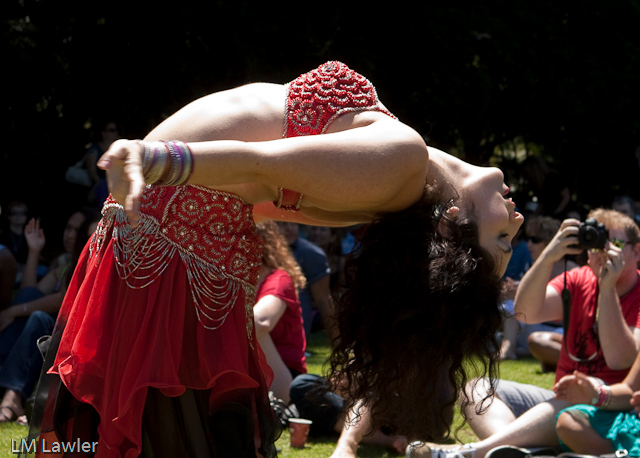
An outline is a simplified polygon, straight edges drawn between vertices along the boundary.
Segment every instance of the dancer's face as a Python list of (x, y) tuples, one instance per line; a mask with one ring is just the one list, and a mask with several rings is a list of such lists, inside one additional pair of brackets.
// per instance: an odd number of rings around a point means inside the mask
[(494, 255), (497, 261), (500, 277), (505, 272), (512, 253), (511, 241), (517, 233), (524, 220), (523, 216), (514, 210), (516, 206), (512, 199), (507, 197), (509, 189), (504, 183), (504, 175), (499, 169), (491, 167), (479, 167), (459, 161), (463, 163), (458, 169), (455, 183), (462, 183), (456, 185), (459, 196), (454, 203), (460, 207), (460, 214), (475, 221), (479, 228), (479, 239), (480, 245)]

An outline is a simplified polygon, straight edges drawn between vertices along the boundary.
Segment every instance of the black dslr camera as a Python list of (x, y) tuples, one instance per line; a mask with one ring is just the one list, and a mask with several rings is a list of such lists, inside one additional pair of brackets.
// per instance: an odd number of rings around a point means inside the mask
[(602, 223), (598, 223), (594, 218), (589, 218), (579, 225), (578, 242), (580, 247), (584, 249), (604, 249), (605, 246), (609, 238), (609, 232)]

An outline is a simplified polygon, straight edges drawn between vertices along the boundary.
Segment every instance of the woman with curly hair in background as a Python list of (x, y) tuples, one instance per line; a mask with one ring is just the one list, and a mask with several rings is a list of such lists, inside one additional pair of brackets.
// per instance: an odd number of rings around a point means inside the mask
[(263, 240), (263, 256), (258, 278), (258, 286), (254, 308), (254, 319), (257, 339), (265, 355), (267, 363), (273, 373), (273, 379), (270, 388), (275, 397), (289, 403), (289, 389), (291, 382), (296, 376), (307, 372), (305, 355), (306, 341), (300, 305), (297, 292), (305, 286), (306, 280), (289, 247), (275, 222), (266, 221), (257, 224), (257, 231)]

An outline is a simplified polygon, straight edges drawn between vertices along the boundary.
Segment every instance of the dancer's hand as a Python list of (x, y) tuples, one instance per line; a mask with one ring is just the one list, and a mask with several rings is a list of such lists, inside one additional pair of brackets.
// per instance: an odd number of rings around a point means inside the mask
[(138, 210), (140, 197), (144, 189), (145, 185), (141, 164), (142, 148), (138, 141), (122, 140), (117, 140), (110, 147), (106, 153), (102, 156), (98, 162), (98, 167), (107, 171), (107, 179), (109, 190), (114, 199), (123, 206), (133, 225), (136, 224), (139, 218)]
[(556, 398), (565, 400), (573, 404), (586, 404), (591, 405), (593, 400), (599, 393), (597, 382), (592, 378), (578, 371), (574, 371), (574, 373), (563, 377), (554, 385), (553, 389), (556, 394)]

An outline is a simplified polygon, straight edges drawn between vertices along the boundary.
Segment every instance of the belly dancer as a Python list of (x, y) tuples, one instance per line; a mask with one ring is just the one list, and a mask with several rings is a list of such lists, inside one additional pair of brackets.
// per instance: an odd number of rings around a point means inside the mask
[[(50, 439), (97, 441), (96, 456), (276, 456), (274, 441), (278, 433), (266, 394), (272, 374), (260, 371), (263, 356), (255, 338), (252, 314), (261, 250), (253, 219), (266, 218), (320, 225), (349, 225), (360, 222), (379, 227), (389, 216), (425, 214), (415, 233), (452, 248), (445, 256), (468, 256), (470, 265), (448, 264), (443, 269), (460, 269), (461, 291), (482, 290), (484, 299), (474, 296), (476, 311), (464, 312), (483, 319), (456, 322), (456, 332), (483, 330), (489, 335), (501, 322), (498, 307), (499, 279), (508, 261), (510, 241), (522, 222), (498, 169), (475, 167), (428, 146), (414, 130), (400, 122), (381, 104), (370, 82), (340, 62), (329, 62), (285, 85), (257, 83), (207, 96), (188, 105), (159, 125), (142, 141), (118, 140), (97, 164), (107, 170), (111, 196), (105, 204), (101, 223), (82, 254), (60, 312), (49, 353), (47, 402), (34, 428)], [(408, 411), (389, 417), (398, 404), (389, 405), (376, 394), (387, 389), (385, 375), (378, 377), (378, 386), (355, 385), (367, 367), (386, 372), (386, 362), (397, 364), (399, 358), (384, 356), (379, 367), (369, 364), (375, 356), (355, 344), (358, 330), (348, 323), (340, 326), (341, 344), (333, 357), (355, 399), (364, 397), (373, 417), (405, 429), (420, 415), (411, 405), (435, 405), (444, 410), (441, 394), (428, 390), (419, 403), (399, 404)], [(422, 375), (409, 371), (411, 381), (448, 379), (434, 375), (465, 371), (455, 357), (444, 357)], [(489, 356), (492, 336), (484, 335), (447, 351)], [(427, 303), (407, 304), (423, 314), (446, 307), (432, 285), (423, 286)], [(386, 316), (371, 313), (382, 322), (407, 319), (408, 312), (383, 303), (370, 305), (387, 309)], [(448, 428), (443, 414), (433, 423), (414, 427), (436, 438)], [(418, 278), (434, 266), (423, 259), (409, 267)], [(339, 315), (358, 309), (341, 303)], [(393, 331), (382, 338), (395, 348)], [(453, 292), (446, 301), (463, 301)], [(439, 255), (426, 251), (427, 261)], [(412, 337), (421, 333), (407, 327)], [(416, 339), (410, 345), (424, 347)]]

